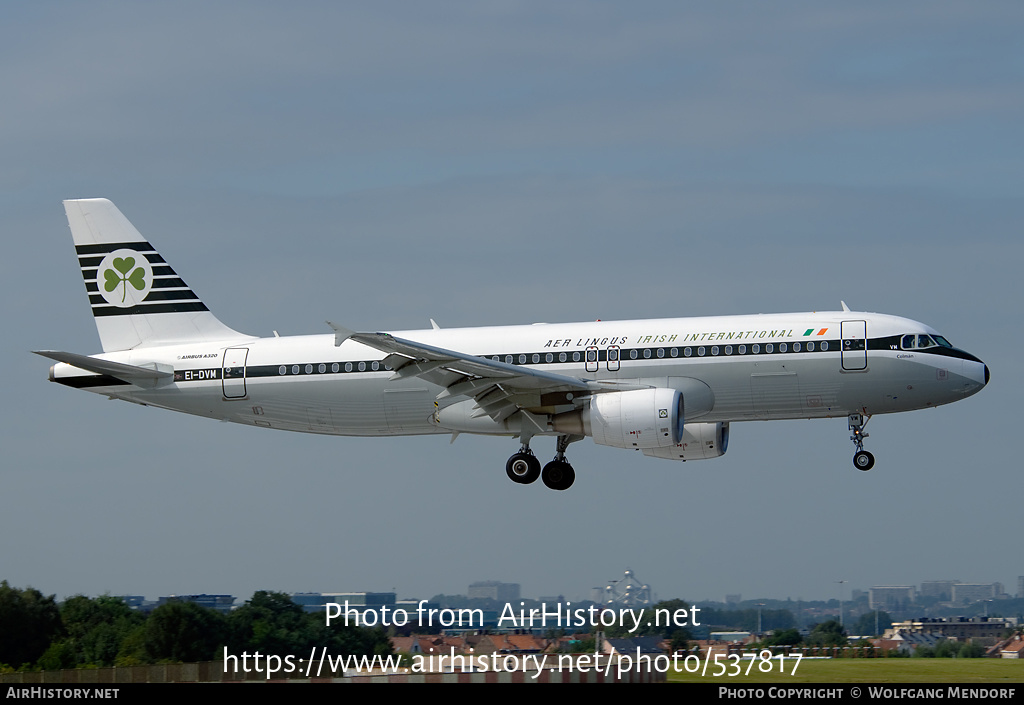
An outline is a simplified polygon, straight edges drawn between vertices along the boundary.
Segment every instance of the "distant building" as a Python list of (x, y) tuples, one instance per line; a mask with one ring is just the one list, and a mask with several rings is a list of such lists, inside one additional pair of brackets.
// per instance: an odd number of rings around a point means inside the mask
[(891, 639), (896, 633), (909, 634), (934, 634), (948, 639), (994, 642), (1007, 630), (1016, 626), (1016, 618), (973, 618), (958, 617), (954, 618), (924, 618), (894, 623), (882, 638)]
[(905, 609), (915, 600), (915, 588), (911, 586), (877, 586), (869, 589), (869, 605), (872, 610), (880, 609), (890, 611)]
[(925, 647), (934, 648), (946, 638), (936, 633), (926, 632), (898, 631), (885, 638), (874, 640), (872, 644), (885, 650), (894, 649), (906, 654), (911, 654), (919, 647)]
[(663, 654), (664, 650), (661, 645), (663, 641), (663, 637), (647, 636), (625, 638), (604, 638), (600, 651), (609, 654), (635, 655), (640, 654)]
[[(291, 593), (291, 599), (309, 613), (325, 613), (329, 602), (337, 604), (342, 612), (338, 618), (340, 623), (349, 625), (370, 626), (398, 625), (406, 619), (413, 624), (417, 623), (417, 617), (414, 606), (410, 612), (405, 605), (399, 606), (394, 592), (337, 592), (333, 593)], [(395, 615), (396, 608), (407, 610), (401, 615)]]
[(537, 599), (538, 602), (544, 603), (552, 606), (556, 604), (565, 604), (567, 601), (564, 595), (559, 595), (555, 596), (539, 596)]
[(964, 605), (979, 601), (998, 598), (1003, 594), (1003, 587), (1001, 583), (981, 584), (960, 583), (953, 585), (951, 599), (955, 604)]
[(923, 597), (935, 598), (941, 601), (947, 602), (953, 600), (953, 586), (962, 582), (958, 580), (938, 580), (936, 581), (926, 581), (921, 583), (920, 590), (920, 595)]
[(494, 600), (500, 602), (514, 602), (520, 600), (520, 584), (514, 583), (505, 583), (498, 581), (480, 581), (474, 583), (469, 586), (467, 596), (470, 598), (485, 598)]
[(736, 605), (742, 601), (742, 594), (726, 594), (725, 599), (726, 604), (731, 605)]
[(196, 594), (192, 595), (175, 595), (159, 597), (157, 607), (172, 602), (190, 602), (206, 608), (215, 610), (219, 612), (226, 613), (230, 612), (233, 607), (236, 598), (231, 595), (221, 595)]
[(380, 612), (382, 607), (393, 607), (396, 602), (396, 592), (336, 592), (332, 593), (291, 593), (291, 600), (301, 606), (307, 612), (323, 612), (327, 603), (336, 603), (344, 606), (347, 601), (349, 607), (362, 611), (368, 610)]
[(1004, 645), (999, 651), (1000, 658), (1019, 659), (1024, 658), (1024, 640), (1022, 640), (1021, 635), (1017, 633), (1010, 642)]
[(1019, 576), (1018, 579), (1017, 598), (1024, 598), (1024, 576)]

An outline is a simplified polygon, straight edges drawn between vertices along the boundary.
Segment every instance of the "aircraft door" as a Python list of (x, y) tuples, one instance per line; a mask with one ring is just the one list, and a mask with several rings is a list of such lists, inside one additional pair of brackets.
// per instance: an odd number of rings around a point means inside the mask
[(248, 348), (228, 348), (224, 351), (222, 374), (222, 382), (223, 396), (229, 399), (246, 397), (246, 363)]
[(618, 371), (620, 366), (620, 350), (619, 346), (613, 345), (608, 347), (606, 354), (607, 368), (610, 371)]
[(867, 366), (867, 354), (866, 321), (841, 321), (842, 369), (850, 371), (865, 370)]

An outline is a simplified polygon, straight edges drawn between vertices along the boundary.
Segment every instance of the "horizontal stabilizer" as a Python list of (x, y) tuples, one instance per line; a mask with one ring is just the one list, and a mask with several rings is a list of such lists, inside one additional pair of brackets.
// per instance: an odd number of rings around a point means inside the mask
[(154, 363), (152, 367), (143, 367), (114, 362), (78, 354), (60, 351), (32, 351), (36, 354), (91, 372), (102, 375), (108, 375), (137, 386), (149, 388), (172, 382), (174, 377), (173, 369), (168, 366)]

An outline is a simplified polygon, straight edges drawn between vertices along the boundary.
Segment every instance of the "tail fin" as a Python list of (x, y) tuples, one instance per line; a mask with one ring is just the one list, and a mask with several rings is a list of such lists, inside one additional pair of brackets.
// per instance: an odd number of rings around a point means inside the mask
[(222, 341), (246, 337), (222, 324), (117, 208), (107, 199), (64, 200), (65, 208), (94, 317), (104, 352), (189, 342)]

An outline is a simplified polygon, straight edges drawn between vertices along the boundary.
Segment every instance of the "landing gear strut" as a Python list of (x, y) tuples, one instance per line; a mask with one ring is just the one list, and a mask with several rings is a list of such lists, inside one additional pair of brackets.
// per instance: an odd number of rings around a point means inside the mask
[(529, 484), (534, 482), (541, 474), (541, 469), (540, 462), (533, 453), (528, 444), (523, 444), (519, 452), (511, 456), (506, 463), (506, 472), (508, 477), (514, 482), (521, 484)]
[(542, 480), (547, 487), (553, 490), (563, 491), (571, 487), (575, 479), (575, 471), (565, 458), (565, 451), (567, 447), (574, 439), (567, 435), (560, 435), (557, 440), (556, 447), (556, 454), (553, 460), (544, 466)]
[(874, 456), (863, 448), (864, 440), (870, 435), (862, 432), (871, 416), (857, 413), (849, 415), (848, 419), (849, 427), (853, 434), (849, 439), (854, 442), (857, 449), (853, 458), (854, 466), (860, 470), (867, 471), (873, 467), (875, 461)]

